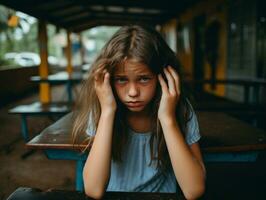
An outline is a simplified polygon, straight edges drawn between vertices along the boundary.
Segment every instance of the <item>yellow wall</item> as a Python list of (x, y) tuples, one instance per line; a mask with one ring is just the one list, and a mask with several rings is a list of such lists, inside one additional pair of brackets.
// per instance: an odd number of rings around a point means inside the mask
[[(212, 16), (207, 18), (207, 24), (212, 22), (213, 18), (214, 19), (218, 20), (221, 24), (221, 28), (219, 38), (220, 43), (219, 44), (219, 49), (218, 51), (219, 55), (217, 65), (216, 78), (219, 79), (225, 79), (226, 77), (226, 65), (227, 67), (226, 59), (227, 39), (227, 35), (226, 26), (227, 28), (226, 19), (226, 13), (224, 12), (216, 12), (218, 13), (214, 13), (211, 15)], [(207, 85), (203, 88), (207, 91), (211, 93), (213, 93), (219, 96), (224, 96), (225, 94), (225, 89), (224, 85), (217, 85), (216, 90), (213, 91), (210, 87), (210, 85)], [(204, 74), (205, 72), (204, 76), (206, 79), (210, 79), (210, 68), (209, 64), (205, 59)]]
[[(227, 9), (226, 4), (224, 0), (211, 1), (205, 1), (200, 3), (189, 9), (181, 15), (177, 20), (177, 24), (181, 24), (183, 25), (187, 24), (191, 24), (191, 28), (192, 26), (194, 17), (204, 14), (206, 17), (206, 26), (214, 20), (218, 20), (221, 24), (219, 50), (219, 57), (217, 65), (217, 71), (216, 75), (217, 79), (225, 79), (226, 70), (226, 64), (227, 34), (226, 28), (227, 26), (226, 21), (227, 13)], [(190, 35), (191, 46), (191, 50), (187, 52), (177, 52), (178, 56), (180, 59), (181, 63), (184, 67), (184, 71), (187, 79), (193, 79), (193, 47), (194, 49), (193, 42), (193, 32), (191, 32)], [(213, 92), (207, 84), (204, 89), (209, 92), (213, 93), (220, 96), (224, 96), (225, 92), (225, 88), (224, 85), (218, 85), (216, 89)], [(210, 78), (210, 67), (205, 58), (204, 65), (204, 78)]]

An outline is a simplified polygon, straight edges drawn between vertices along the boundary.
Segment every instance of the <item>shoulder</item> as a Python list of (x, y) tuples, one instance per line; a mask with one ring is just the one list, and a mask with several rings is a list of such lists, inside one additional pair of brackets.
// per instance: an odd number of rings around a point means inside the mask
[(191, 144), (198, 142), (201, 136), (200, 134), (198, 121), (197, 118), (196, 113), (193, 108), (191, 103), (187, 99), (188, 107), (188, 114), (189, 118), (187, 122), (186, 131), (186, 140), (189, 145), (193, 145)]

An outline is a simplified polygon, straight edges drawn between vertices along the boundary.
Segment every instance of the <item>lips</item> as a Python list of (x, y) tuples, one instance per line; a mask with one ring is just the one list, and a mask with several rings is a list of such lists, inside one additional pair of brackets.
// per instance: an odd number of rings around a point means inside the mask
[(132, 108), (141, 107), (143, 105), (142, 102), (138, 101), (134, 102), (126, 102), (126, 104), (127, 106)]

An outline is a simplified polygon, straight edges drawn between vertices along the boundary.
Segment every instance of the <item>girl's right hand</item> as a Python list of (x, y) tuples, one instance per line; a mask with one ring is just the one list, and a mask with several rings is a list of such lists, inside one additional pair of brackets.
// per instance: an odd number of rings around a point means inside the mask
[(95, 71), (94, 74), (94, 86), (96, 93), (97, 96), (99, 100), (101, 108), (101, 112), (106, 112), (104, 111), (111, 112), (115, 112), (117, 107), (117, 106), (113, 93), (112, 88), (110, 84), (110, 73), (103, 67), (101, 67)]

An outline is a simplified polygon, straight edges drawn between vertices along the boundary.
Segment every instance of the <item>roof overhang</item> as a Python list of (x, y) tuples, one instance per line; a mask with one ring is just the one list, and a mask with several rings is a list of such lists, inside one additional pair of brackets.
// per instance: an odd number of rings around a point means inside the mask
[(74, 32), (79, 32), (98, 25), (110, 25), (141, 24), (147, 24), (151, 25), (162, 24), (168, 20), (177, 17), (182, 12), (193, 5), (200, 0), (163, 0), (159, 1), (131, 0), (118, 0), (114, 1), (108, 0), (1, 0), (0, 3), (10, 8), (20, 11), (58, 26)]

